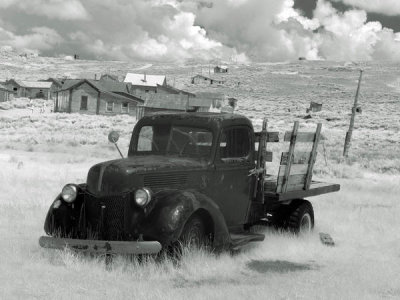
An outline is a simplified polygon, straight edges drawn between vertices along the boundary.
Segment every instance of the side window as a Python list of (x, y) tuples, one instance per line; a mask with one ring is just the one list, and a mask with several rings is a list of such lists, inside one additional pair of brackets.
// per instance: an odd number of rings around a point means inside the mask
[(145, 151), (152, 151), (153, 145), (152, 146), (153, 140), (153, 127), (151, 126), (143, 126), (140, 131), (139, 136), (138, 142), (137, 149), (138, 152)]
[(121, 112), (124, 113), (128, 113), (129, 111), (129, 104), (128, 102), (124, 102), (123, 104), (122, 102), (121, 108)]
[(106, 108), (106, 112), (112, 112), (113, 110), (113, 105), (114, 103), (110, 101), (107, 101)]
[(251, 143), (250, 145), (251, 138), (251, 134), (249, 129), (245, 127), (238, 127), (234, 128), (230, 128), (223, 131), (222, 136), (220, 142), (220, 156), (221, 160), (225, 162), (238, 161), (244, 161), (248, 160), (251, 148)]

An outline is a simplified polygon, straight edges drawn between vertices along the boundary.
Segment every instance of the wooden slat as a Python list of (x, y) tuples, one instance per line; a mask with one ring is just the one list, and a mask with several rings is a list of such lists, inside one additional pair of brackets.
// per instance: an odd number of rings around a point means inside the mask
[[(283, 178), (283, 182), (281, 190), (284, 192), (287, 190), (287, 187), (289, 183), (289, 179), (290, 169), (292, 164), (292, 160), (296, 142), (297, 140), (297, 135), (299, 124), (297, 120), (294, 124), (293, 130), (290, 136), (290, 144), (289, 148), (288, 157), (289, 158), (286, 165), (285, 173)], [(278, 180), (278, 184), (279, 186), (279, 182)]]
[(265, 154), (265, 161), (268, 162), (272, 162), (273, 160), (273, 152), (269, 151), (266, 151)]
[[(279, 132), (267, 132), (266, 141), (267, 142), (279, 142)], [(260, 138), (261, 134), (261, 132), (255, 132), (255, 141), (258, 142)]]
[[(293, 165), (294, 164), (309, 164), (311, 156), (311, 152), (294, 152), (292, 160)], [(288, 156), (288, 152), (282, 152), (282, 154), (280, 164), (282, 165), (286, 165), (287, 163)]]
[[(313, 142), (315, 139), (315, 133), (309, 132), (297, 132), (297, 135), (296, 142)], [(292, 132), (287, 131), (286, 133), (285, 131), (284, 140), (286, 142), (291, 141)]]
[(307, 176), (304, 186), (304, 189), (307, 190), (309, 189), (312, 177), (313, 169), (315, 162), (317, 153), (318, 143), (319, 145), (320, 136), (322, 125), (321, 123), (318, 123), (317, 128), (315, 135), (315, 138), (314, 143), (312, 148), (310, 162), (308, 167)]
[[(263, 118), (262, 130), (259, 135), (259, 145), (257, 153), (257, 158), (256, 169), (258, 169), (262, 168), (263, 170), (261, 174), (256, 175), (254, 182), (253, 198), (257, 201), (257, 196), (259, 189), (259, 180), (261, 183), (260, 189), (261, 195), (264, 195), (264, 181), (265, 169), (264, 171), (265, 165), (265, 159), (266, 143), (265, 141), (268, 133), (267, 130), (268, 124), (267, 118)], [(261, 201), (263, 204), (264, 198), (265, 197), (261, 197)]]
[[(283, 176), (279, 176), (277, 180), (277, 185), (276, 192), (278, 193), (282, 193), (297, 190), (302, 190), (306, 179), (306, 175), (290, 175), (286, 181), (284, 179), (286, 178)], [(284, 185), (286, 182), (286, 188)]]
[[(306, 175), (309, 168), (309, 165), (307, 164), (292, 164), (291, 167), (289, 174), (289, 176), (292, 175)], [(287, 166), (285, 165), (281, 165), (279, 169), (278, 177), (279, 176), (284, 176)]]

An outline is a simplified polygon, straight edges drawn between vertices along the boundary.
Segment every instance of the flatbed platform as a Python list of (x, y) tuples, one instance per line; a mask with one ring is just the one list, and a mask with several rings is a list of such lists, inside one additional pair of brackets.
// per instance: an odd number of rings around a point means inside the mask
[(271, 190), (265, 189), (264, 196), (265, 199), (277, 201), (286, 201), (296, 199), (300, 199), (313, 196), (316, 196), (328, 193), (335, 192), (340, 190), (340, 184), (334, 184), (316, 181), (312, 181), (308, 190), (301, 189), (293, 191), (281, 192), (276, 192)]

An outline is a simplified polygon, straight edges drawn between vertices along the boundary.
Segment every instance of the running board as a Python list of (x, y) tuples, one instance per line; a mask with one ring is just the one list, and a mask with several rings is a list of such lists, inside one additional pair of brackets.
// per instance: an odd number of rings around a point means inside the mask
[(256, 242), (263, 241), (265, 237), (265, 235), (264, 234), (252, 233), (242, 232), (244, 233), (232, 233), (230, 234), (231, 242), (231, 249), (233, 250), (237, 250), (243, 246), (251, 242)]

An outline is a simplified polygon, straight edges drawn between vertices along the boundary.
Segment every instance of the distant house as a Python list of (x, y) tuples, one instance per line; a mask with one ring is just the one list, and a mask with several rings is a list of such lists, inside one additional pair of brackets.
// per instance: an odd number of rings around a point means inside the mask
[(119, 81), (118, 76), (110, 74), (103, 74), (102, 76), (101, 74), (100, 80), (103, 81), (101, 80), (106, 80), (117, 81), (117, 82)]
[(0, 102), (2, 102), (12, 100), (13, 96), (13, 91), (2, 84), (0, 84)]
[(191, 83), (194, 84), (199, 84), (203, 83), (212, 84), (223, 84), (226, 82), (223, 80), (209, 77), (202, 75), (198, 74), (193, 77), (192, 76)]
[(188, 97), (184, 95), (180, 94), (153, 94), (146, 100), (144, 104), (139, 107), (138, 108), (137, 120), (144, 116), (157, 112), (163, 111), (164, 112), (177, 112), (188, 111)]
[(56, 78), (49, 78), (46, 80), (41, 80), (39, 81), (47, 82), (51, 82), (53, 83), (50, 88), (50, 98), (48, 99), (55, 99), (57, 91), (61, 88), (63, 84), (62, 80), (60, 80)]
[(66, 80), (59, 92), (58, 90), (55, 107), (55, 112), (81, 113), (86, 114), (101, 114), (106, 115), (125, 114), (136, 115), (136, 109), (138, 105), (143, 103), (143, 100), (129, 93), (129, 86), (126, 84), (109, 80), (100, 81), (84, 79), (74, 79), (72, 80)]
[(214, 69), (214, 73), (227, 73), (228, 71), (228, 67), (223, 65), (219, 66), (215, 66)]
[(166, 76), (162, 75), (151, 75), (143, 74), (127, 73), (127, 74), (124, 80), (125, 83), (131, 83), (131, 93), (142, 99), (147, 99), (149, 94), (153, 93), (157, 93), (157, 85), (162, 86), (166, 85)]
[(54, 82), (44, 81), (33, 81), (17, 80), (11, 79), (5, 82), (6, 87), (12, 90), (15, 97), (39, 98), (44, 99), (51, 99), (51, 88)]

